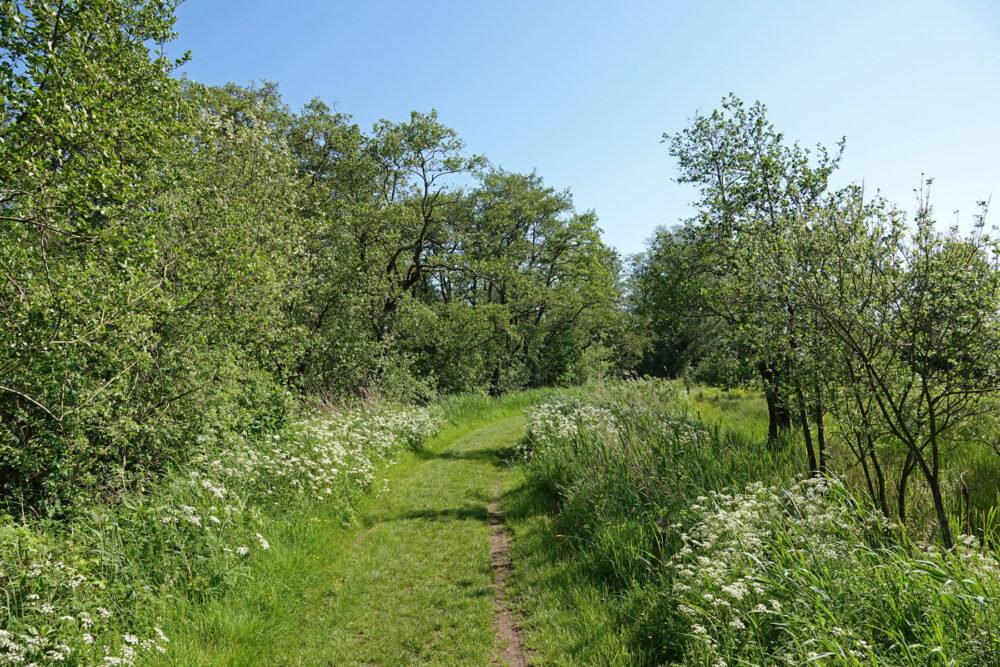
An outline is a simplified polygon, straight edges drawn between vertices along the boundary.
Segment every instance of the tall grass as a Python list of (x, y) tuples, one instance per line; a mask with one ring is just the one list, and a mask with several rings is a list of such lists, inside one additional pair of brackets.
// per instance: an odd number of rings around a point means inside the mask
[(621, 584), (650, 577), (655, 561), (675, 547), (663, 531), (664, 522), (674, 523), (698, 497), (710, 490), (719, 491), (761, 480), (793, 479), (802, 456), (794, 445), (776, 449), (738, 429), (729, 430), (700, 420), (690, 403), (682, 399), (677, 384), (634, 382), (598, 388), (588, 405), (575, 398), (563, 399), (537, 410), (530, 416), (525, 448), (530, 449), (528, 469), (534, 484), (549, 491), (558, 505), (560, 522), (572, 539), (578, 541), (597, 574)]
[(700, 389), (689, 392), (673, 383), (632, 382), (598, 388), (588, 399), (577, 393), (539, 407), (532, 415), (523, 447), (525, 473), (537, 489), (550, 495), (559, 529), (593, 579), (608, 585), (614, 599), (649, 599), (635, 635), (649, 639), (632, 648), (646, 664), (720, 665), (821, 664), (874, 665), (1000, 665), (1000, 589), (1000, 568), (993, 554), (970, 535), (952, 553), (936, 549), (889, 520), (837, 478), (802, 481), (804, 453), (794, 437), (776, 445), (767, 444), (763, 402), (751, 395)]
[(554, 397), (556, 393), (550, 389), (535, 389), (504, 394), (499, 397), (492, 397), (484, 393), (468, 393), (448, 395), (440, 398), (434, 405), (434, 409), (446, 424), (473, 424), (488, 419), (499, 411), (518, 411), (545, 401)]

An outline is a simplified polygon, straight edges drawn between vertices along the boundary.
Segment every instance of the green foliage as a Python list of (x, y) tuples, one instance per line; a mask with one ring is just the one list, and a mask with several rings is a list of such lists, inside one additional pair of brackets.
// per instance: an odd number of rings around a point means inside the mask
[(164, 220), (156, 201), (170, 185), (174, 174), (151, 156), (169, 154), (184, 143), (186, 108), (169, 73), (173, 64), (149, 54), (144, 42), (169, 40), (173, 21), (168, 4), (109, 2), (87, 3), (5, 2), (0, 13), (0, 86), (5, 106), (0, 138), (0, 306), (5, 324), (0, 334), (0, 472), (3, 497), (67, 497), (77, 485), (105, 482), (111, 465), (128, 468), (136, 454), (148, 466), (162, 451), (133, 451), (127, 444), (152, 425), (159, 405), (135, 405), (132, 395), (142, 387), (142, 375), (155, 369), (161, 280), (154, 271)]
[(688, 244), (692, 242), (679, 231), (658, 229), (645, 252), (633, 258), (630, 291), (630, 307), (637, 321), (648, 333), (649, 339), (636, 370), (644, 375), (676, 378), (707, 366), (722, 352), (729, 349), (725, 344), (725, 330), (717, 317), (701, 312), (702, 294), (711, 282), (704, 273), (696, 269), (695, 256)]
[[(732, 94), (712, 114), (695, 116), (685, 130), (663, 139), (681, 169), (679, 181), (699, 187), (699, 214), (673, 233), (658, 233), (647, 256), (640, 259), (637, 273), (642, 286), (637, 311), (663, 342), (665, 336), (689, 356), (709, 358), (727, 382), (745, 377), (750, 368), (756, 372), (768, 398), (772, 441), (791, 428), (791, 416), (794, 411), (805, 433), (809, 430), (805, 414), (820, 402), (815, 369), (798, 350), (805, 344), (803, 309), (796, 291), (799, 278), (791, 247), (798, 228), (794, 224), (821, 202), (830, 176), (837, 167), (843, 147), (833, 156), (821, 145), (814, 154), (796, 143), (790, 145), (766, 118), (766, 107), (758, 101), (749, 107)], [(825, 466), (823, 437), (819, 437), (819, 462), (807, 437), (810, 470), (820, 470)], [(714, 353), (691, 348), (694, 341), (705, 340), (707, 332), (716, 342)], [(688, 362), (682, 358), (675, 372)]]
[[(930, 181), (921, 189), (911, 230), (902, 212), (856, 186), (827, 194), (827, 181), (840, 160), (820, 147), (815, 158), (795, 143), (789, 146), (769, 122), (760, 102), (748, 107), (731, 95), (712, 114), (696, 116), (682, 132), (665, 138), (686, 182), (699, 186), (699, 215), (674, 232), (660, 231), (634, 268), (632, 310), (654, 342), (642, 368), (677, 376), (696, 363), (695, 376), (728, 386), (739, 384), (762, 387), (768, 402), (770, 440), (774, 442), (797, 421), (813, 475), (829, 471), (831, 435), (840, 449), (848, 450), (863, 472), (866, 491), (887, 517), (893, 503), (899, 519), (905, 522), (914, 472), (925, 482), (937, 514), (934, 530), (948, 547), (955, 541), (943, 488), (946, 452), (968, 446), (968, 440), (953, 435), (987, 419), (1000, 386), (996, 373), (1000, 334), (994, 322), (1000, 305), (1000, 266), (996, 241), (985, 234), (985, 204), (970, 235), (937, 232), (928, 200)], [(750, 382), (751, 369), (760, 379)]]
[(382, 406), (376, 409), (359, 408), (288, 426), (279, 433), (250, 438), (231, 434), (199, 442), (199, 454), (140, 491), (128, 493), (112, 507), (95, 505), (70, 521), (44, 523), (1, 518), (0, 527), (0, 664), (18, 664), (23, 660), (74, 665), (95, 664), (109, 654), (122, 664), (148, 663), (154, 651), (165, 651), (169, 639), (154, 619), (171, 606), (200, 605), (244, 584), (256, 561), (268, 558), (267, 552), (280, 534), (277, 527), (317, 512), (336, 525), (349, 521), (360, 498), (375, 486), (376, 474), (408, 447), (415, 448), (437, 430), (437, 420), (425, 409)]
[(61, 517), (96, 494), (109, 501), (190, 455), (202, 438), (279, 428), (294, 412), (298, 398), (338, 401), (361, 394), (428, 403), (441, 393), (488, 389), (493, 393), (610, 373), (623, 364), (620, 337), (608, 333), (621, 323), (618, 258), (600, 239), (594, 214), (573, 212), (569, 194), (552, 192), (538, 177), (492, 170), (483, 156), (469, 155), (457, 133), (440, 122), (436, 112), (414, 113), (404, 122), (379, 121), (368, 133), (317, 99), (295, 114), (282, 102), (276, 85), (209, 87), (169, 76), (177, 64), (148, 49), (173, 39), (173, 3), (108, 1), (48, 3), (20, 0), (0, 3), (0, 89), (4, 106), (0, 137), (0, 466), (0, 503)]
[[(679, 522), (695, 499), (709, 491), (739, 487), (755, 481), (791, 478), (794, 474), (796, 451), (769, 448), (765, 439), (704, 422), (683, 398), (677, 383), (655, 382), (614, 383), (582, 399), (546, 404), (531, 413), (525, 445), (528, 460), (528, 477), (535, 485), (554, 494), (558, 501), (561, 524), (578, 539), (595, 571), (605, 580), (615, 580), (622, 584), (649, 576), (657, 521)], [(661, 555), (669, 551), (670, 545), (659, 545)]]

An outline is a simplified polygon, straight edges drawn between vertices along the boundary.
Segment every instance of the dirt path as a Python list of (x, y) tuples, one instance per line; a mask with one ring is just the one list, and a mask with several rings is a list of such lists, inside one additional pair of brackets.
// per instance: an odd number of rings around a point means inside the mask
[(489, 530), (490, 556), (494, 577), (494, 600), (497, 643), (495, 650), (494, 665), (499, 666), (506, 664), (512, 667), (528, 667), (528, 656), (524, 651), (519, 621), (509, 602), (506, 581), (510, 571), (511, 565), (509, 540), (504, 528), (504, 520), (499, 500), (501, 487), (499, 478), (494, 485), (492, 496), (493, 500), (488, 507), (489, 517)]
[(331, 554), (328, 578), (309, 593), (291, 630), (275, 638), (272, 653), (254, 656), (255, 664), (282, 665), (528, 665), (515, 618), (511, 611), (505, 583), (510, 564), (509, 549), (498, 500), (505, 459), (523, 430), (524, 418), (517, 416), (495, 422), (421, 453), (404, 474), (397, 474), (363, 520), (364, 524), (341, 553)]

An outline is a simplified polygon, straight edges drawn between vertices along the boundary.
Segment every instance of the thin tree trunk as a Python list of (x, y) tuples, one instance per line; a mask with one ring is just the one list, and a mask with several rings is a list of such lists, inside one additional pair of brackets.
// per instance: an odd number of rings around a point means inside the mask
[(945, 548), (950, 549), (954, 546), (953, 538), (947, 513), (940, 487), (940, 481), (937, 475), (929, 476), (927, 480), (930, 487), (935, 509), (938, 517), (942, 538)]
[(791, 414), (786, 405), (781, 401), (774, 372), (766, 362), (760, 362), (757, 367), (763, 384), (768, 411), (768, 440), (772, 445), (778, 442), (780, 438), (791, 430)]
[(808, 456), (810, 474), (814, 476), (819, 472), (809, 421), (804, 395), (801, 389), (797, 386), (796, 391), (799, 402), (799, 417)]
[(897, 510), (900, 522), (905, 524), (906, 516), (906, 489), (909, 475), (911, 474), (915, 461), (912, 451), (907, 453), (901, 473), (897, 490)]
[(887, 504), (885, 485), (885, 477), (875, 451), (874, 442), (870, 436), (868, 438), (869, 452), (872, 462), (872, 467), (876, 476), (878, 493), (878, 502), (884, 517), (889, 518), (889, 512)]
[(945, 548), (950, 549), (954, 545), (949, 519), (940, 486), (939, 463), (939, 454), (934, 427), (933, 414), (931, 420), (931, 427), (930, 444), (932, 455), (932, 459), (930, 467), (922, 455), (918, 452), (914, 452), (914, 458), (929, 485), (940, 528), (942, 538)]
[(828, 472), (827, 459), (827, 452), (825, 432), (824, 417), (825, 410), (824, 405), (822, 387), (818, 384), (815, 389), (816, 393), (815, 412), (815, 417), (817, 433), (817, 445), (819, 457), (818, 466), (819, 473), (824, 475)]
[(853, 452), (861, 465), (869, 494), (873, 501), (877, 502), (876, 490), (872, 480), (867, 460), (866, 450), (863, 443), (863, 436), (860, 430), (855, 430), (854, 434), (857, 445), (857, 450)]

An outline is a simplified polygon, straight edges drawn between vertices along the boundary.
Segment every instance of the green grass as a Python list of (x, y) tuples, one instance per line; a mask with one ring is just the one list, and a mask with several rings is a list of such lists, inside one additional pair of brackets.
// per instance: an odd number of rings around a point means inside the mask
[(766, 401), (760, 393), (736, 388), (728, 390), (711, 387), (693, 387), (684, 393), (690, 400), (698, 418), (709, 424), (721, 425), (727, 433), (751, 440), (764, 439), (767, 435), (768, 419)]
[[(225, 431), (198, 443), (199, 457), (173, 463), (165, 473), (125, 496), (81, 506), (72, 522), (0, 516), (0, 664), (53, 660), (69, 666), (100, 663), (106, 654), (126, 662), (180, 664), (259, 664), (261, 652), (283, 637), (296, 636), (304, 620), (313, 617), (314, 590), (336, 579), (330, 574), (360, 542), (354, 540), (376, 522), (383, 503), (409, 484), (410, 477), (433, 462), (422, 457), (438, 453), (468, 433), (504, 417), (517, 415), (546, 393), (525, 391), (496, 400), (480, 395), (449, 397), (426, 409), (382, 404), (349, 406), (256, 438)], [(480, 471), (492, 469), (482, 461)]]
[[(190, 665), (489, 664), (497, 653), (486, 505), (499, 493), (512, 541), (511, 600), (523, 617), (524, 643), (538, 665), (710, 664), (723, 655), (729, 664), (774, 664), (774, 649), (801, 665), (819, 646), (853, 665), (864, 639), (878, 664), (930, 664), (945, 655), (967, 664), (1000, 648), (1000, 605), (982, 603), (997, 598), (991, 558), (968, 550), (957, 560), (890, 529), (847, 487), (842, 495), (811, 495), (791, 482), (804, 471), (804, 452), (794, 436), (778, 447), (766, 444), (766, 407), (756, 393), (693, 388), (690, 394), (671, 383), (630, 382), (513, 394), (497, 401), (478, 394), (446, 398), (433, 408), (443, 427), (431, 439), (364, 440), (366, 427), (385, 428), (378, 411), (358, 415), (352, 434), (308, 434), (305, 426), (252, 446), (257, 453), (274, 448), (307, 458), (326, 437), (368, 443), (375, 469), (357, 468), (359, 477), (331, 478), (303, 493), (291, 481), (296, 466), (286, 456), (272, 475), (240, 472), (240, 440), (212, 451), (237, 463), (218, 466), (209, 458), (177, 470), (157, 492), (131, 498), (92, 522), (94, 537), (50, 535), (8, 522), (0, 533), (0, 549), (18, 563), (37, 562), (48, 549), (47, 583), (11, 569), (13, 599), (40, 618), (30, 592), (64, 591), (57, 558), (100, 572), (116, 591), (136, 581), (136, 595), (122, 600), (97, 641), (133, 643), (122, 633), (158, 627), (171, 639), (163, 656), (144, 648), (141, 664)], [(182, 521), (160, 524), (159, 517), (182, 517), (174, 508), (198, 504), (203, 523), (223, 509), (205, 475), (191, 478), (197, 464), (209, 472), (230, 469), (225, 500), (244, 508), (240, 525), (226, 517), (219, 533)], [(99, 578), (64, 604), (97, 615)], [(726, 599), (750, 573), (763, 590), (754, 596)], [(707, 629), (720, 648), (713, 654), (695, 638), (696, 628)], [(757, 607), (777, 600), (784, 616), (773, 623)], [(700, 603), (710, 595), (731, 605), (721, 612)], [(250, 544), (250, 554), (239, 558), (226, 548)], [(785, 642), (794, 627), (795, 636), (810, 637), (810, 645)], [(991, 459), (969, 461), (975, 470), (990, 470)], [(525, 408), (548, 401), (528, 419), (525, 439)], [(743, 629), (754, 632), (756, 645), (745, 645)], [(333, 495), (317, 499), (325, 484), (334, 485)], [(685, 550), (690, 536), (699, 536), (697, 550)], [(256, 543), (257, 530), (270, 541), (270, 549)], [(70, 664), (90, 664), (77, 652)], [(906, 660), (900, 646), (922, 659)], [(744, 553), (744, 539), (758, 546)], [(822, 599), (826, 612), (812, 613)]]
[[(595, 404), (608, 411), (624, 429), (613, 435), (592, 430), (592, 424), (581, 423), (570, 440), (549, 451), (533, 451), (529, 463), (515, 467), (505, 481), (504, 511), (513, 536), (514, 592), (525, 617), (526, 644), (537, 650), (539, 664), (570, 665), (660, 665), (672, 648), (663, 644), (663, 631), (670, 610), (665, 607), (656, 566), (655, 521), (665, 516), (673, 521), (699, 493), (722, 489), (734, 481), (793, 477), (799, 451), (771, 452), (759, 436), (759, 411), (763, 402), (753, 394), (702, 389), (693, 410), (678, 412), (674, 386), (655, 382), (621, 384), (569, 390), (557, 397), (566, 405), (558, 411), (573, 421), (582, 405)], [(670, 412), (674, 416), (665, 423), (659, 419)]]
[(544, 405), (530, 415), (524, 449), (531, 456), (506, 479), (505, 508), (514, 537), (512, 585), (524, 614), (528, 645), (535, 649), (538, 664), (577, 665), (707, 665), (1000, 665), (1000, 610), (997, 554), (966, 536), (952, 553), (932, 546), (884, 517), (847, 484), (834, 480), (795, 481), (804, 473), (804, 451), (795, 435), (777, 446), (766, 443), (766, 409), (757, 394), (694, 388), (690, 394), (670, 383), (640, 382), (566, 393), (554, 404)]
[(523, 468), (514, 468), (504, 481), (503, 506), (507, 526), (512, 536), (512, 595), (523, 618), (526, 645), (536, 653), (535, 664), (620, 666), (653, 664), (647, 649), (652, 637), (643, 633), (655, 610), (655, 601), (641, 587), (615, 588), (594, 577), (588, 565), (569, 544), (573, 536), (560, 534), (550, 495), (536, 487)]
[(276, 527), (275, 546), (254, 568), (245, 582), (221, 599), (198, 605), (177, 604), (164, 610), (164, 630), (173, 640), (161, 663), (174, 665), (347, 664), (487, 664), (494, 647), (493, 611), (486, 508), (502, 464), (522, 429), (521, 407), (534, 399), (522, 394), (500, 403), (472, 398), (456, 399), (444, 407), (452, 424), (418, 451), (406, 454), (388, 472), (384, 491), (360, 504), (355, 521), (346, 529), (335, 519), (316, 512)]

